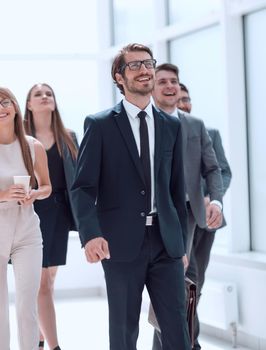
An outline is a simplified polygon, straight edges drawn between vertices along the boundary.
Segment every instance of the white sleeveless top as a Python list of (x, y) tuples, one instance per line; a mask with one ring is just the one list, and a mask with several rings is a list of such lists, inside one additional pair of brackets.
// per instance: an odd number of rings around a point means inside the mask
[[(18, 139), (10, 144), (0, 144), (0, 190), (5, 190), (13, 184), (13, 175), (28, 175), (28, 173), (24, 163), (21, 149), (20, 144)], [(31, 155), (33, 160), (33, 165), (35, 161), (34, 142), (34, 138), (30, 136), (26, 136), (28, 143), (29, 143)]]

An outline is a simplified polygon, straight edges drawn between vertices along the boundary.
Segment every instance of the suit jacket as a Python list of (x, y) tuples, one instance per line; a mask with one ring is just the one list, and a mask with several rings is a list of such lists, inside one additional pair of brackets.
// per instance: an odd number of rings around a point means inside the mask
[(211, 140), (203, 122), (199, 119), (178, 111), (179, 118), (181, 122), (183, 139), (183, 153), (185, 174), (186, 190), (189, 197), (190, 204), (193, 215), (198, 226), (202, 228), (206, 227), (206, 213), (204, 201), (204, 195), (202, 185), (202, 177), (206, 182), (206, 186), (211, 200), (219, 200), (222, 204), (223, 188), (221, 175), (221, 171), (218, 164), (215, 153), (213, 149)]
[[(130, 261), (138, 256), (144, 239), (146, 215), (145, 211), (146, 205), (144, 176), (134, 136), (125, 110), (122, 102), (111, 109), (86, 118), (85, 125), (86, 131), (80, 147), (76, 177), (72, 188), (75, 208), (78, 220), (80, 238), (83, 246), (90, 240), (96, 237), (102, 236), (108, 241), (112, 260), (119, 261)], [(161, 236), (167, 252), (170, 257), (176, 258), (185, 255), (185, 250), (187, 227), (187, 215), (185, 201), (181, 128), (180, 123), (177, 119), (157, 111), (153, 108), (155, 127), (155, 153), (154, 157), (155, 197)]]
[[(69, 206), (71, 215), (71, 230), (73, 231), (77, 231), (77, 219), (75, 216), (73, 205), (71, 188), (73, 183), (75, 172), (76, 164), (76, 160), (72, 158), (72, 156), (69, 149), (65, 143), (62, 143), (63, 161), (64, 170), (66, 182), (67, 191), (66, 196)], [(79, 148), (77, 138), (75, 133), (71, 131), (70, 132), (71, 136), (75, 145), (76, 145), (77, 149)]]
[[(218, 130), (216, 129), (211, 128), (207, 128), (207, 130), (212, 141), (212, 145), (215, 152), (218, 163), (221, 169), (221, 173), (223, 185), (223, 195), (224, 195), (228, 188), (230, 184), (232, 176), (231, 170), (228, 162), (226, 158), (220, 134)], [(207, 189), (205, 184), (205, 195), (207, 195), (208, 194)]]
[[(230, 184), (232, 176), (231, 170), (225, 155), (224, 149), (222, 143), (221, 137), (219, 131), (216, 129), (211, 128), (207, 128), (207, 130), (212, 141), (213, 148), (215, 152), (217, 159), (219, 165), (221, 169), (221, 173), (223, 184), (223, 195), (226, 192)], [(203, 180), (203, 184), (204, 192), (205, 196), (208, 195), (208, 191), (205, 180), (204, 182)], [(224, 217), (223, 216), (223, 221), (221, 226), (219, 228), (226, 226), (226, 221)], [(209, 231), (214, 232), (217, 230), (215, 229), (210, 229), (206, 228)]]

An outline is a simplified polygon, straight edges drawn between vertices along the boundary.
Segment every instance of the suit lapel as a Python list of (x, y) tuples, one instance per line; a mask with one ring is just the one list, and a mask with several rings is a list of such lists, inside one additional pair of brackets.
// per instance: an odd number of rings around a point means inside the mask
[(127, 147), (131, 157), (143, 182), (145, 182), (141, 163), (137, 147), (130, 123), (127, 116), (126, 112), (123, 106), (122, 102), (121, 102), (115, 107), (114, 112), (114, 117), (117, 124), (120, 130), (122, 136)]
[(181, 122), (182, 134), (182, 143), (183, 155), (183, 159), (187, 159), (185, 158), (187, 146), (188, 133), (188, 129), (187, 120), (185, 116), (180, 113), (178, 113), (179, 118)]
[(153, 107), (153, 111), (155, 130), (155, 142), (154, 161), (154, 167), (155, 181), (156, 181), (160, 163), (161, 158), (163, 153), (162, 142), (164, 131), (164, 120), (162, 115)]

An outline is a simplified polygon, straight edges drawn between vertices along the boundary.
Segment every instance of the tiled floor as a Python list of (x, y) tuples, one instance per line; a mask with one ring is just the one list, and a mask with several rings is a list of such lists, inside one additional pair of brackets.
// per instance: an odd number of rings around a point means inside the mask
[[(90, 297), (91, 298), (68, 299), (61, 299), (57, 301), (56, 305), (58, 329), (60, 344), (62, 350), (108, 350), (108, 312), (106, 300), (104, 298)], [(151, 342), (153, 334), (153, 328), (148, 324), (146, 311), (141, 313), (140, 328), (140, 332), (138, 344), (138, 350), (151, 350)], [(201, 342), (203, 350), (232, 350), (232, 346), (206, 337), (202, 337)], [(11, 342), (11, 350), (18, 350), (16, 338), (16, 325), (14, 304), (11, 304), (10, 311), (10, 317), (12, 337)], [(248, 350), (243, 348), (238, 348), (238, 350)], [(45, 349), (49, 350), (46, 345)]]

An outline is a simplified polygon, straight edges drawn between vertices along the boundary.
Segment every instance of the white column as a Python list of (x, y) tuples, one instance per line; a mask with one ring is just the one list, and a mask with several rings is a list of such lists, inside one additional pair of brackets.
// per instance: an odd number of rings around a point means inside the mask
[(225, 77), (225, 104), (226, 116), (228, 119), (228, 137), (230, 154), (229, 159), (233, 174), (232, 182), (230, 187), (231, 203), (231, 232), (229, 245), (229, 249), (234, 252), (248, 251), (250, 247), (249, 211), (248, 176), (247, 147), (247, 130), (245, 102), (245, 80), (244, 57), (243, 29), (242, 26), (242, 15), (234, 16), (230, 15), (230, 0), (223, 0), (222, 4), (221, 23), (224, 47)]
[(109, 108), (114, 104), (113, 99), (113, 94), (111, 74), (111, 66), (112, 58), (110, 55), (106, 55), (105, 52), (109, 49), (112, 44), (112, 36), (113, 30), (112, 25), (112, 21), (111, 0), (98, 0), (98, 8), (97, 12), (98, 20), (98, 28), (97, 33), (92, 33), (92, 35), (97, 35), (99, 41), (98, 64), (98, 69), (99, 89), (98, 93), (99, 95), (99, 103), (102, 109)]

